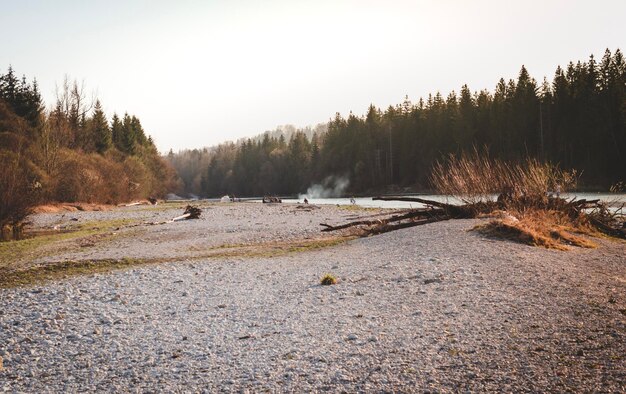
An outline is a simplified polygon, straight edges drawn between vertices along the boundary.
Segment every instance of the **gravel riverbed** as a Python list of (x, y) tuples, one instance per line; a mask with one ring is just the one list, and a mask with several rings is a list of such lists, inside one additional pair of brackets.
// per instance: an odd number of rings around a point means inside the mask
[[(118, 234), (86, 247), (67, 248), (58, 254), (36, 258), (40, 262), (75, 259), (172, 257), (176, 262), (148, 265), (102, 274), (91, 274), (28, 287), (0, 289), (0, 391), (11, 392), (413, 392), (497, 391), (502, 392), (626, 392), (626, 243), (599, 239), (599, 248), (561, 252), (490, 239), (469, 231), (480, 220), (454, 220), (401, 230), (325, 248), (272, 257), (199, 257), (203, 249), (224, 244), (270, 242), (319, 237), (319, 222), (340, 223), (360, 216), (375, 215), (378, 211), (351, 211), (336, 207), (305, 210), (292, 206), (244, 203), (207, 205), (200, 220), (119, 229)], [(141, 221), (164, 220), (179, 213), (174, 209), (130, 208), (109, 211), (35, 215), (34, 226), (42, 228), (61, 225), (74, 218), (83, 221), (134, 217)], [(321, 286), (318, 281), (327, 272), (340, 278), (337, 285)]]

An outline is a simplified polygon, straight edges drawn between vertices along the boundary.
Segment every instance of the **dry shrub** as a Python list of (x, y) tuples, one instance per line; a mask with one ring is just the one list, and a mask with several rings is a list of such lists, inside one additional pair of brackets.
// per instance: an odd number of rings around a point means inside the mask
[(114, 204), (134, 198), (134, 194), (129, 191), (129, 179), (127, 175), (125, 166), (121, 164), (108, 159), (96, 153), (88, 154), (70, 150), (63, 150), (60, 155), (59, 172), (54, 176), (49, 197), (50, 201)]
[(124, 170), (129, 180), (127, 186), (129, 195), (132, 200), (150, 195), (153, 188), (154, 179), (148, 168), (146, 166), (137, 156), (128, 156), (123, 163)]
[(20, 237), (24, 219), (30, 214), (33, 207), (39, 202), (41, 194), (41, 185), (40, 180), (42, 176), (41, 171), (21, 153), (8, 150), (0, 150), (0, 224), (1, 238), (4, 240)]
[(583, 219), (573, 220), (567, 215), (557, 211), (536, 210), (532, 209), (515, 215), (502, 212), (496, 213), (496, 217), (486, 224), (478, 225), (473, 229), (487, 236), (511, 240), (534, 246), (541, 246), (552, 249), (563, 250), (569, 250), (569, 246), (574, 246), (588, 248), (596, 248), (595, 244), (581, 235), (598, 235), (591, 225)]
[(58, 170), (51, 177), (51, 181), (47, 189), (47, 201), (54, 201), (74, 203), (78, 202), (87, 203), (114, 204), (152, 196), (162, 196), (168, 191), (168, 187), (175, 176), (172, 170), (159, 158), (150, 157), (144, 158), (136, 156), (124, 156), (113, 150), (104, 155), (94, 153), (88, 154), (78, 151), (66, 149), (61, 149), (59, 156)]
[(468, 203), (476, 203), (482, 201), (491, 201), (498, 195), (508, 207), (519, 210), (545, 206), (548, 201), (548, 192), (559, 189), (563, 192), (574, 188), (577, 180), (577, 175), (575, 171), (565, 171), (556, 166), (549, 163), (543, 163), (531, 158), (519, 163), (510, 163), (497, 159), (492, 159), (485, 148), (481, 151), (475, 148), (470, 153), (465, 152), (457, 156), (452, 154), (445, 161), (436, 163), (431, 174), (431, 182), (438, 191), (443, 194), (454, 196)]
[(53, 199), (65, 202), (78, 202), (80, 201), (93, 202), (93, 192), (94, 188), (101, 180), (97, 171), (91, 167), (83, 155), (75, 151), (64, 149), (60, 155), (59, 168), (58, 172), (54, 177), (54, 181), (52, 187), (52, 193)]
[(106, 211), (112, 209), (112, 205), (99, 204), (93, 203), (79, 203), (73, 204), (53, 203), (51, 204), (47, 204), (39, 205), (32, 209), (32, 213), (54, 213), (65, 212), (88, 211)]

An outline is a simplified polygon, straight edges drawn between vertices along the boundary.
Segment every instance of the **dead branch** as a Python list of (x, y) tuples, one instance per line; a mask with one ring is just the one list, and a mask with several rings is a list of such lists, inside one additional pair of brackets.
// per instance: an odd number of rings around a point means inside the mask
[(394, 196), (384, 197), (378, 196), (380, 197), (374, 197), (373, 200), (390, 201), (394, 201), (417, 202), (428, 206), (441, 208), (445, 210), (446, 214), (456, 219), (467, 218), (474, 218), (480, 214), (491, 212), (499, 207), (499, 204), (492, 202), (480, 202), (462, 205), (456, 205), (430, 200), (414, 197), (398, 197)]
[(423, 225), (436, 222), (452, 219), (446, 215), (441, 217), (434, 217), (417, 221), (412, 221), (400, 223), (392, 225), (386, 224), (381, 226), (377, 226), (367, 231), (366, 230), (367, 235), (379, 234), (396, 230), (412, 227)]
[(447, 217), (446, 213), (443, 209), (427, 208), (422, 208), (418, 209), (415, 209), (401, 215), (394, 215), (388, 218), (384, 218), (373, 220), (362, 220), (350, 222), (339, 226), (333, 226), (323, 223), (319, 224), (325, 227), (321, 232), (326, 232), (335, 231), (357, 226), (386, 226), (390, 223), (403, 221), (404, 220), (420, 218), (437, 221), (440, 218)]

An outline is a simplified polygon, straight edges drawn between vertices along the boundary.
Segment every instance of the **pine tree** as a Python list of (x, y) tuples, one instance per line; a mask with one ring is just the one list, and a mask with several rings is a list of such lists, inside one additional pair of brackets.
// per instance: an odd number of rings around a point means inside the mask
[(137, 132), (135, 129), (134, 124), (131, 117), (130, 117), (127, 112), (124, 116), (122, 123), (122, 131), (123, 129), (122, 138), (122, 151), (129, 155), (133, 155), (136, 153), (137, 143)]
[(114, 113), (111, 123), (111, 127), (112, 141), (115, 148), (121, 152), (124, 152), (124, 148), (123, 139), (124, 130), (123, 125), (119, 118), (117, 114)]
[(96, 151), (101, 154), (107, 151), (112, 145), (112, 134), (105, 115), (102, 109), (100, 101), (98, 100), (95, 105), (94, 112), (91, 122), (92, 134), (94, 139)]
[(137, 117), (133, 115), (131, 118), (131, 126), (135, 135), (136, 143), (142, 146), (144, 146), (148, 145), (148, 140), (146, 136), (145, 132), (141, 124), (141, 123)]

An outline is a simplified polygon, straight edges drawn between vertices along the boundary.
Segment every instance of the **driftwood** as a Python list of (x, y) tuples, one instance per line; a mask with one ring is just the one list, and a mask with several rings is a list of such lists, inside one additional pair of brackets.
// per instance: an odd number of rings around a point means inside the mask
[(157, 222), (146, 222), (143, 224), (152, 225), (160, 225), (179, 221), (183, 220), (198, 219), (203, 211), (199, 208), (191, 205), (187, 205), (183, 214), (183, 215), (178, 216), (167, 221)]
[(415, 202), (427, 205), (428, 206), (440, 208), (444, 210), (446, 214), (455, 219), (468, 218), (473, 218), (480, 214), (489, 212), (498, 208), (498, 203), (488, 202), (483, 202), (461, 205), (456, 205), (414, 197), (397, 197), (393, 196), (387, 197), (379, 197), (381, 196), (372, 198), (373, 200), (388, 201), (396, 201)]
[(368, 234), (373, 235), (392, 231), (412, 227), (442, 221), (452, 219), (446, 216), (447, 217), (434, 217), (417, 221), (412, 221), (395, 224), (391, 225), (387, 224), (381, 226), (377, 226), (371, 229)]
[(120, 205), (124, 207), (129, 207), (143, 205), (147, 205), (147, 202), (146, 202), (138, 201), (140, 202), (136, 202)]
[(448, 218), (444, 210), (440, 209), (418, 209), (412, 210), (407, 213), (400, 215), (394, 215), (388, 218), (384, 218), (373, 220), (363, 220), (350, 222), (342, 225), (333, 226), (323, 223), (319, 224), (324, 227), (323, 232), (335, 231), (357, 226), (370, 226), (389, 227), (388, 223), (398, 222), (409, 219), (411, 219), (411, 221), (407, 223), (403, 223), (403, 225), (417, 225), (422, 224), (413, 220), (418, 219), (422, 219), (438, 221), (439, 220), (447, 220), (443, 218)]
[[(357, 227), (362, 229), (363, 235), (372, 235), (426, 224), (450, 219), (454, 217), (449, 211), (447, 204), (438, 203), (433, 201), (420, 199), (420, 201), (410, 200), (417, 202), (426, 203), (430, 207), (424, 208), (411, 209), (402, 214), (393, 215), (389, 217), (372, 220), (359, 220), (340, 225), (334, 226), (323, 223), (319, 224), (325, 228), (320, 231), (327, 232), (341, 230)], [(407, 201), (404, 196), (402, 201)], [(453, 214), (459, 214), (456, 210)]]

